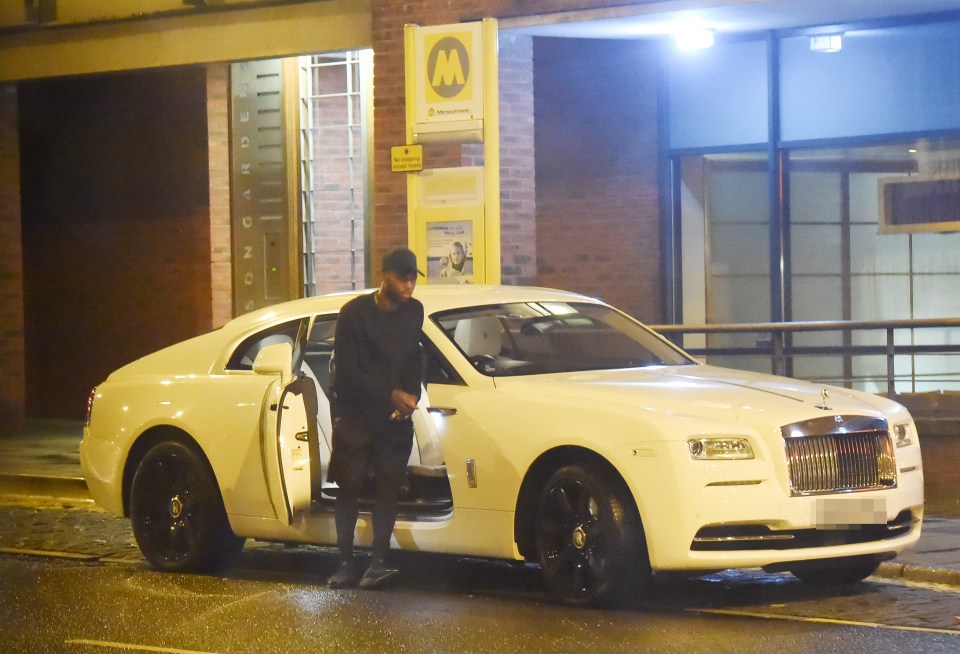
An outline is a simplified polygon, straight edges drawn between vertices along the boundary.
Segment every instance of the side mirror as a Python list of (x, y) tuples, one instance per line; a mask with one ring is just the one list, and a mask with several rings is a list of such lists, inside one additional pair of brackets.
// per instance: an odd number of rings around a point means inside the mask
[(253, 365), (253, 371), (258, 374), (269, 375), (281, 375), (281, 384), (285, 385), (292, 381), (293, 375), (292, 369), (293, 349), (290, 343), (276, 343), (263, 348), (258, 354)]

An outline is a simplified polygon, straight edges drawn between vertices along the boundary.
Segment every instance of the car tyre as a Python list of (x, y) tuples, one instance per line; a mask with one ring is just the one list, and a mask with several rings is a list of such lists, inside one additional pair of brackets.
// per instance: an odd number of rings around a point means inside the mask
[(791, 574), (805, 583), (816, 585), (845, 584), (850, 584), (862, 581), (874, 573), (879, 566), (880, 561), (873, 557), (855, 557), (844, 559), (839, 559), (828, 562), (813, 562), (790, 569)]
[(141, 551), (151, 566), (162, 571), (181, 572), (206, 572), (228, 567), (243, 548), (244, 539), (236, 537), (230, 528), (218, 486), (206, 463), (196, 450), (180, 442), (166, 441), (152, 447), (138, 465), (131, 484), (130, 513), (133, 533)]
[(642, 584), (650, 575), (641, 523), (624, 486), (610, 482), (610, 474), (596, 465), (577, 463), (559, 468), (545, 484), (538, 505), (535, 520), (536, 551), (546, 584), (561, 602), (574, 606), (605, 605), (627, 599), (635, 592), (642, 590)]

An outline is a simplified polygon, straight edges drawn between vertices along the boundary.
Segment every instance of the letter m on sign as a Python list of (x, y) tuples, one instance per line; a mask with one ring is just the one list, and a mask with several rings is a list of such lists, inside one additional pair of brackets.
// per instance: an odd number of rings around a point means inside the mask
[(462, 86), (465, 82), (465, 78), (458, 50), (454, 49), (448, 52), (440, 51), (437, 54), (437, 59), (433, 74), (431, 81), (431, 86), (439, 88), (456, 85)]
[(427, 61), (427, 95), (429, 101), (438, 102), (453, 100), (463, 101), (470, 100), (471, 88), (469, 82), (471, 70), (470, 48), (472, 35), (468, 32), (440, 35), (431, 43), (426, 44), (428, 48)]

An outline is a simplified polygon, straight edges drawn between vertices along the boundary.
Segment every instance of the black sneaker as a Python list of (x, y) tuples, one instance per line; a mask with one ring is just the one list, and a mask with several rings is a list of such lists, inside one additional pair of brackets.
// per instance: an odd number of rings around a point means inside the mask
[(373, 590), (383, 588), (391, 580), (399, 575), (398, 569), (388, 567), (383, 560), (372, 564), (363, 575), (359, 582), (360, 589)]
[(351, 588), (357, 585), (358, 579), (357, 573), (354, 565), (352, 561), (342, 561), (339, 566), (338, 570), (327, 580), (327, 586), (334, 589)]

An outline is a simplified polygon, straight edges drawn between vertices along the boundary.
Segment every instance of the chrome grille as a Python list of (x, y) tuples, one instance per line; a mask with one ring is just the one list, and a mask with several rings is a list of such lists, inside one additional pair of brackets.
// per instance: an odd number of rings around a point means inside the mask
[[(884, 425), (884, 429), (849, 433), (793, 436), (784, 439), (786, 453), (791, 494), (795, 496), (826, 493), (881, 489), (895, 487), (897, 482), (894, 449), (890, 436)], [(784, 428), (784, 436), (789, 430)]]

